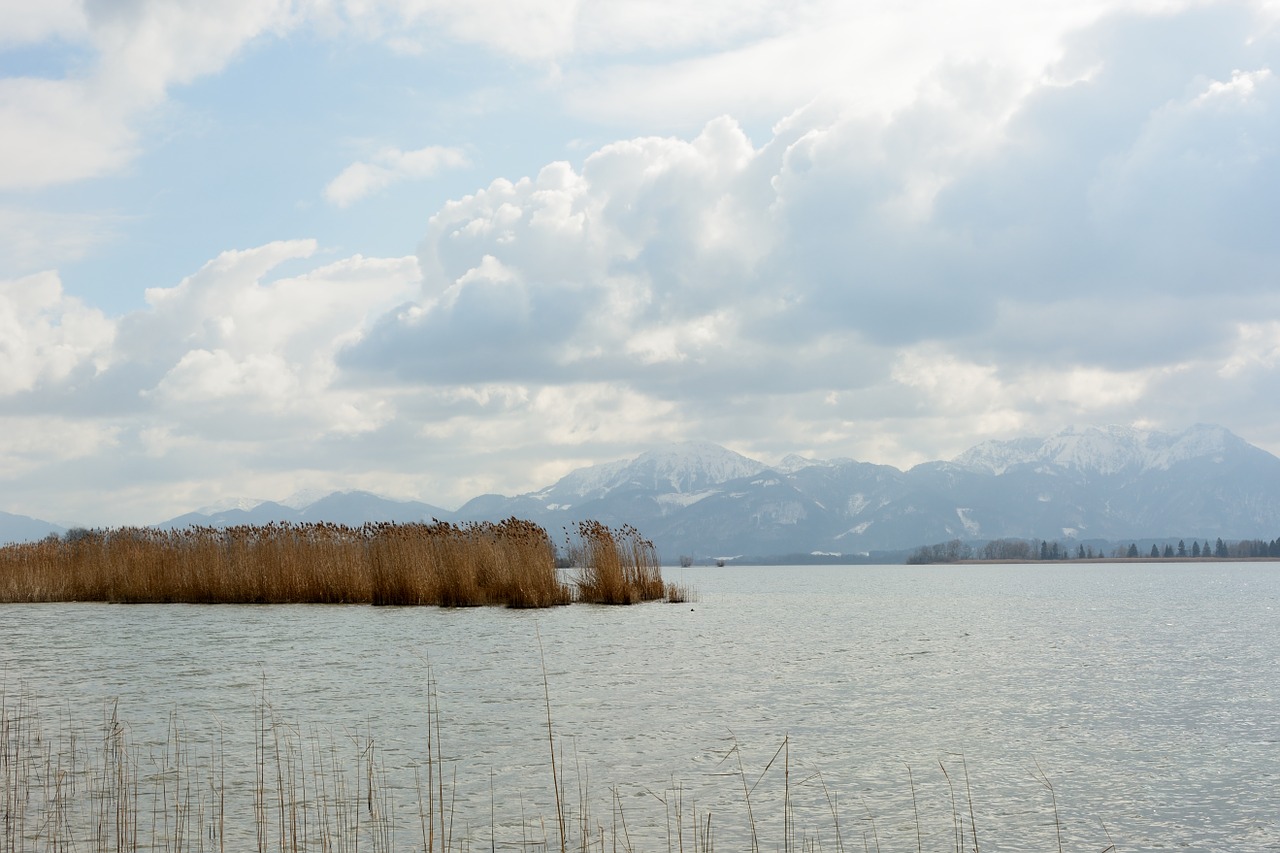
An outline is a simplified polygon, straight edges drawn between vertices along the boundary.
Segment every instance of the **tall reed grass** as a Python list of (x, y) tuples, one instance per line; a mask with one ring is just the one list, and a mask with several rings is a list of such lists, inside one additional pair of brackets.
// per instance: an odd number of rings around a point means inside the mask
[(326, 523), (180, 529), (124, 528), (92, 531), (73, 537), (0, 547), (0, 602), (68, 601), (226, 603), (370, 603), (380, 605), (409, 605), (543, 607), (570, 603), (573, 591), (556, 570), (554, 544), (541, 526), (513, 518), (500, 522), (409, 524), (373, 523), (355, 527)]
[(576, 527), (577, 538), (569, 540), (569, 556), (578, 570), (576, 582), (579, 599), (586, 602), (604, 604), (628, 604), (659, 599), (667, 596), (668, 590), (662, 579), (657, 553), (652, 543), (630, 525), (612, 528), (597, 521), (582, 521)]
[[(1063, 852), (1065, 831), (1054, 788), (1038, 764), (1029, 781), (1045, 792), (1038, 806), (1014, 827), (991, 826), (999, 814), (1007, 824), (1018, 810), (978, 808), (963, 755), (937, 764), (946, 787), (934, 783), (921, 803), (918, 779), (907, 766), (895, 809), (878, 818), (861, 797), (848, 815), (820, 773), (794, 760), (791, 739), (785, 736), (762, 769), (749, 771), (738, 741), (730, 742), (713, 774), (716, 791), (672, 782), (661, 790), (609, 787), (604, 796), (590, 790), (586, 771), (575, 757), (571, 779), (562, 741), (553, 730), (550, 693), (546, 698), (547, 738), (528, 752), (550, 754), (548, 777), (554, 799), (539, 791), (488, 791), (488, 803), (459, 797), (458, 769), (478, 773), (474, 760), (444, 751), (436, 686), (428, 671), (425, 712), (426, 736), (410, 766), (390, 767), (373, 731), (332, 733), (289, 720), (273, 709), (264, 689), (255, 707), (250, 750), (228, 750), (223, 743), (246, 733), (219, 729), (208, 742), (193, 742), (175, 710), (161, 739), (141, 745), (110, 703), (97, 727), (80, 728), (63, 715), (51, 721), (28, 692), (0, 693), (0, 849), (6, 853), (36, 853), (40, 851), (222, 853), (227, 851), (352, 853), (518, 851), (525, 853), (635, 853), (714, 853), (717, 847), (738, 851), (942, 851), (946, 853), (980, 853), (984, 848)], [(1107, 840), (1072, 847), (1102, 853), (1116, 851), (1104, 825), (1088, 835)], [(546, 816), (526, 808), (539, 800), (554, 812)], [(246, 755), (247, 768), (227, 755)]]
[(512, 518), (496, 523), (370, 523), (357, 527), (328, 523), (247, 525), (226, 528), (192, 527), (176, 530), (131, 527), (86, 531), (75, 536), (0, 547), (0, 602), (97, 601), (128, 603), (370, 603), (375, 605), (504, 606), (515, 608), (538, 608), (582, 602), (624, 604), (663, 599), (678, 603), (692, 597), (687, 586), (664, 583), (656, 548), (631, 525), (613, 528), (596, 521), (581, 522), (567, 546), (576, 575), (567, 581), (556, 568), (557, 552), (545, 529), (529, 521)]

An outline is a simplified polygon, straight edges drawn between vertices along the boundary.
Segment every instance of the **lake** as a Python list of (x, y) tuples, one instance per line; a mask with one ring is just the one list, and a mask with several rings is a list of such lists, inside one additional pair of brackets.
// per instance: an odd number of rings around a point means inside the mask
[[(305, 765), (330, 754), (355, 763), (326, 780), (355, 790), (371, 739), (378, 755), (378, 786), (396, 825), (387, 849), (422, 849), (418, 811), (430, 723), (457, 849), (559, 848), (547, 720), (550, 712), (568, 819), (599, 847), (644, 850), (694, 849), (692, 830), (710, 814), (713, 848), (749, 851), (753, 824), (761, 849), (953, 850), (978, 846), (984, 851), (1058, 850), (1118, 850), (1264, 851), (1280, 849), (1280, 563), (1113, 564), (691, 568), (663, 570), (695, 591), (696, 601), (623, 607), (575, 606), (535, 611), (344, 606), (0, 605), (0, 663), (9, 718), (38, 713), (45, 745), (65, 731), (96, 732), (112, 709), (124, 723), (143, 788), (179, 732), (192, 761), (225, 764), (228, 849), (249, 846), (254, 823), (251, 801), (263, 717), (275, 721), (273, 751)], [(151, 809), (137, 820), (146, 836), (160, 821)]]

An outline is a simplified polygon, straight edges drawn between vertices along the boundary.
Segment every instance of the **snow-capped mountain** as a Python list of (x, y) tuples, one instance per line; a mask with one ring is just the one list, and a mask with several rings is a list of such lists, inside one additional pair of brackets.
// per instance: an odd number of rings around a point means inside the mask
[(686, 494), (699, 492), (712, 486), (755, 474), (764, 469), (763, 464), (709, 442), (686, 442), (643, 453), (634, 459), (597, 465), (573, 471), (549, 488), (533, 493), (530, 497), (558, 504), (568, 504), (601, 498), (618, 491), (642, 490), (665, 494)]
[[(923, 463), (908, 470), (846, 459), (814, 460), (791, 454), (772, 466), (706, 442), (669, 445), (627, 459), (575, 470), (551, 486), (519, 496), (483, 495), (452, 512), (418, 502), (394, 501), (366, 492), (297, 495), (280, 502), (236, 501), (166, 521), (161, 526), (259, 524), (274, 521), (328, 521), (356, 525), (367, 521), (498, 520), (514, 515), (543, 525), (555, 537), (581, 519), (596, 519), (612, 525), (631, 523), (654, 541), (664, 557), (898, 551), (952, 539), (1040, 538), (1049, 540), (1212, 539), (1273, 538), (1280, 534), (1280, 460), (1220, 427), (1198, 425), (1178, 434), (1124, 427), (1068, 428), (1047, 437), (984, 442), (948, 461)], [(27, 522), (22, 531), (49, 530)]]
[(1179, 537), (1272, 538), (1280, 533), (1280, 460), (1219, 427), (1199, 425), (1178, 434), (1124, 427), (1068, 428), (1048, 437), (984, 442), (949, 462), (928, 462), (907, 470), (846, 459), (814, 460), (791, 454), (772, 467), (709, 444), (681, 445), (573, 472), (547, 489), (512, 498), (490, 495), (465, 504), (457, 518), (526, 517), (554, 530), (583, 518), (635, 525), (653, 539), (664, 555), (851, 553), (901, 550), (950, 539), (1039, 538), (1053, 540)]
[(1046, 438), (1022, 438), (1006, 441), (990, 441), (979, 444), (954, 459), (954, 463), (968, 470), (999, 475), (1021, 466), (1047, 466), (1093, 474), (1109, 475), (1127, 471), (1167, 470), (1176, 463), (1199, 458), (1223, 458), (1226, 453), (1248, 447), (1246, 442), (1221, 427), (1200, 424), (1178, 434), (1120, 426), (1078, 428), (1069, 427)]

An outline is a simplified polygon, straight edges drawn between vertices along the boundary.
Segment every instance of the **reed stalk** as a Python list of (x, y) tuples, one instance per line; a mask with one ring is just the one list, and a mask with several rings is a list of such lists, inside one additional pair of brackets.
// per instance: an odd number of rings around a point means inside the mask
[[(263, 853), (355, 853), (414, 849), (429, 853), (458, 853), (476, 846), (458, 807), (457, 769), (467, 762), (454, 762), (452, 792), (446, 791), (440, 715), (434, 677), (428, 672), (426, 762), (412, 768), (410, 786), (399, 785), (382, 759), (373, 730), (336, 739), (281, 718), (262, 692), (251, 729), (253, 770), (234, 774), (243, 781), (228, 785), (220, 721), (207, 752), (197, 746), (174, 710), (148, 764), (114, 702), (105, 707), (97, 730), (81, 731), (67, 719), (50, 728), (29, 693), (0, 691), (0, 852), (75, 851), (90, 853), (185, 852), (256, 848)], [(755, 781), (749, 780), (741, 750), (736, 741), (723, 760), (737, 760), (731, 779), (740, 785), (746, 815), (713, 818), (711, 809), (700, 810), (678, 784), (653, 797), (663, 805), (656, 823), (630, 805), (617, 782), (608, 786), (610, 819), (604, 824), (594, 820), (587, 770), (575, 752), (569, 770), (577, 772), (578, 814), (569, 815), (564, 804), (566, 760), (552, 726), (548, 678), (544, 672), (544, 707), (557, 828), (550, 833), (539, 817), (526, 815), (524, 792), (494, 792), (492, 769), (487, 803), (472, 799), (470, 807), (487, 809), (490, 850), (641, 851), (660, 848), (663, 818), (668, 853), (714, 853), (715, 827), (736, 826), (740, 849), (826, 850), (820, 835), (800, 827), (828, 807), (837, 853), (844, 849), (835, 797), (817, 772), (801, 780), (786, 736)], [(895, 839), (886, 835), (886, 849), (909, 849), (914, 814), (914, 847), (925, 850), (927, 818), (914, 776), (909, 767), (906, 817), (898, 820)], [(964, 768), (971, 827), (964, 827), (950, 776), (940, 762), (939, 767), (951, 793), (951, 843), (976, 850), (973, 794)], [(1032, 778), (1048, 792), (1058, 849), (1067, 849), (1066, 830), (1052, 784), (1038, 763)], [(512, 809), (519, 800), (520, 836), (500, 841), (495, 808)], [(863, 841), (865, 851), (881, 849), (879, 831), (868, 807)], [(1115, 845), (1105, 827), (1106, 843), (1088, 849), (1114, 853)], [(403, 823), (396, 812), (407, 803), (409, 813), (417, 812)], [(400, 833), (410, 827), (415, 843), (403, 844)], [(1029, 839), (1022, 833), (1013, 846), (1026, 849)], [(812, 803), (805, 792), (821, 792)]]

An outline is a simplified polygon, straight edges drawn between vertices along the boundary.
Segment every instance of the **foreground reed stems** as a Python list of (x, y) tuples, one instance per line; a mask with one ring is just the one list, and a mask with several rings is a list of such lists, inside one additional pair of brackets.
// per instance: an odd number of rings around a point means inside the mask
[[(735, 764), (727, 790), (703, 789), (721, 809), (737, 800), (746, 813), (703, 808), (675, 782), (660, 793), (642, 789), (662, 806), (655, 821), (617, 782), (606, 787), (609, 815), (604, 821), (576, 747), (568, 765), (552, 720), (548, 674), (543, 669), (544, 704), (553, 796), (557, 828), (551, 832), (540, 816), (527, 814), (525, 792), (497, 791), (492, 767), (486, 792), (459, 799), (458, 762), (447, 770), (441, 743), (442, 725), (434, 676), (427, 672), (425, 760), (397, 763), (411, 777), (406, 785), (396, 780), (371, 730), (356, 730), (336, 739), (281, 718), (262, 692), (256, 704), (247, 752), (255, 767), (226, 770), (222, 721), (213, 729), (208, 751), (198, 747), (175, 709), (149, 757), (155, 768), (143, 774), (139, 749), (115, 702), (106, 705), (98, 728), (84, 733), (65, 718), (51, 730), (29, 693), (8, 694), (0, 681), (0, 852), (13, 853), (44, 851), (196, 853), (256, 849), (262, 853), (391, 853), (461, 853), (482, 847), (470, 828), (488, 822), (488, 851), (622, 853), (714, 853), (718, 834), (727, 829), (729, 850), (845, 851), (836, 797), (818, 771), (802, 773), (785, 736), (755, 780), (749, 780), (743, 752), (736, 740), (720, 761)], [(938, 764), (951, 798), (949, 808), (925, 810), (929, 798), (908, 764), (906, 800), (887, 819), (884, 850), (932, 849), (931, 840), (979, 853), (969, 772), (962, 757), (969, 827), (946, 766)], [(1048, 796), (1031, 828), (1053, 826), (1031, 838), (1027, 826), (1012, 828), (1013, 849), (1066, 850), (1068, 829), (1052, 784), (1038, 763), (1032, 778)], [(867, 806), (862, 849), (881, 851), (881, 831)], [(564, 800), (569, 764), (577, 774), (577, 815)], [(1107, 847), (1071, 844), (1071, 849), (1112, 853), (1117, 849), (1105, 827)], [(1011, 847), (998, 829), (987, 828), (991, 847)], [(829, 832), (809, 827), (829, 812)], [(950, 828), (925, 831), (937, 817)], [(503, 825), (512, 835), (499, 838)]]

